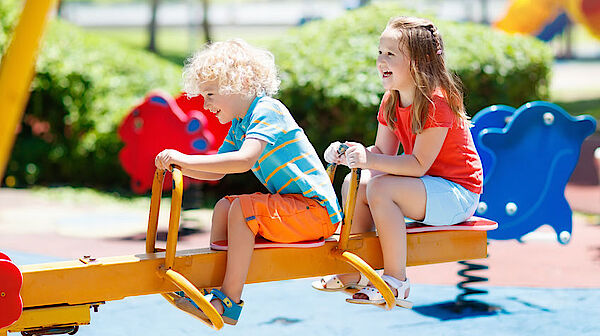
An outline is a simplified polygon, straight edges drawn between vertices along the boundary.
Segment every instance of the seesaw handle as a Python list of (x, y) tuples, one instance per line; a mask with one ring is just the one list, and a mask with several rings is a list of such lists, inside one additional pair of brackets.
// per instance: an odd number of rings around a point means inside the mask
[(163, 183), (166, 171), (161, 169), (156, 169), (154, 176), (152, 187), (151, 201), (150, 208), (147, 233), (146, 238), (146, 253), (154, 253), (155, 251), (156, 238), (160, 205), (162, 190)]
[[(202, 311), (210, 320), (212, 324), (210, 326), (216, 330), (218, 330), (222, 328), (224, 324), (222, 317), (216, 310), (212, 304), (208, 301), (192, 283), (179, 273), (171, 269), (167, 269), (165, 273), (164, 272), (165, 277), (175, 284), (178, 288), (185, 292), (186, 295), (193, 300)], [(166, 294), (162, 294), (170, 303), (174, 304), (173, 299)]]

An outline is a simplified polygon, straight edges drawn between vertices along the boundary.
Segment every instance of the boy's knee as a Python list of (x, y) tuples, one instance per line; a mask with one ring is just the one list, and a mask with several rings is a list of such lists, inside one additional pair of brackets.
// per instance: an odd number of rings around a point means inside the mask
[(228, 212), (228, 216), (230, 219), (230, 223), (232, 218), (233, 219), (243, 218), (243, 214), (241, 204), (239, 198), (237, 198), (230, 204)]
[(223, 197), (215, 204), (214, 211), (227, 209), (226, 210), (228, 211), (231, 205), (231, 203), (227, 198)]

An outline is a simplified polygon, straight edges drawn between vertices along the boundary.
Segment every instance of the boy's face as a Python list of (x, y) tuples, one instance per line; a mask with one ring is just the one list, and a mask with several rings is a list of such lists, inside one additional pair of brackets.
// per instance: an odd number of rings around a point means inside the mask
[(237, 94), (223, 95), (219, 93), (217, 81), (211, 81), (200, 84), (200, 92), (204, 98), (204, 108), (209, 110), (216, 115), (220, 123), (225, 124), (231, 121), (235, 118), (241, 118), (246, 114), (247, 106), (244, 110), (242, 96)]
[(404, 46), (400, 50), (398, 38), (392, 31), (386, 29), (382, 34), (380, 38), (379, 49), (379, 53), (376, 64), (382, 79), (382, 83), (385, 90), (405, 90), (410, 89), (411, 84), (414, 85), (410, 72), (410, 61), (407, 50)]

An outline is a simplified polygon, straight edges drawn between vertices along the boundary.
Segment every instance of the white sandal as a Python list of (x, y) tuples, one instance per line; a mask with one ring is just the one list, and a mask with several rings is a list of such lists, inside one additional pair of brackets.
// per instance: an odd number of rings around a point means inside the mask
[[(397, 289), (398, 295), (396, 298), (396, 305), (404, 308), (411, 309), (414, 304), (410, 301), (406, 300), (410, 291), (410, 283), (407, 277), (406, 281), (401, 281), (389, 275), (382, 275), (381, 277), (388, 285), (391, 288)], [(349, 298), (345, 300), (350, 303), (361, 304), (383, 305), (386, 303), (384, 298), (377, 288), (369, 286), (360, 290), (356, 294), (360, 293), (366, 295), (369, 299), (361, 299)]]
[(361, 273), (359, 273), (360, 277), (359, 281), (356, 283), (351, 283), (343, 284), (337, 275), (331, 275), (323, 277), (319, 280), (312, 282), (312, 287), (318, 290), (330, 292), (343, 291), (350, 289), (362, 289), (366, 287), (369, 282), (369, 279)]

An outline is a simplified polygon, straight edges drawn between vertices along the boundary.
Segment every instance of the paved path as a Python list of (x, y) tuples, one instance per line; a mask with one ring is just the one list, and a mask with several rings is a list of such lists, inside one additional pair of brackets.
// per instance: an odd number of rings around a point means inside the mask
[[(135, 254), (145, 251), (145, 234), (147, 222), (147, 206), (109, 203), (100, 207), (85, 200), (50, 201), (47, 195), (29, 191), (1, 188), (0, 193), (0, 250), (11, 250), (67, 259), (79, 258), (84, 255), (101, 256), (111, 256)], [(491, 268), (477, 273), (489, 278), (488, 285), (558, 288), (600, 288), (600, 207), (597, 215), (573, 215), (574, 224), (572, 240), (568, 245), (559, 245), (551, 228), (542, 228), (527, 237), (524, 243), (513, 241), (490, 241), (488, 259), (482, 262)], [(210, 210), (184, 211), (178, 249), (189, 249), (209, 246)], [(408, 272), (414, 283), (433, 284), (455, 284), (462, 280), (456, 275), (460, 267), (456, 262), (445, 264), (411, 267)], [(161, 208), (159, 239), (166, 232), (169, 206), (165, 203)], [(600, 188), (595, 188), (599, 195)]]
[[(390, 335), (411, 335), (478, 336), (484, 334), (489, 336), (502, 335), (542, 335), (546, 336), (583, 335), (596, 335), (600, 327), (600, 320), (596, 318), (600, 313), (600, 289), (556, 289), (513, 287), (488, 287), (489, 293), (478, 297), (482, 301), (500, 307), (499, 311), (490, 313), (467, 310), (457, 314), (447, 308), (459, 293), (454, 286), (414, 284), (411, 291), (411, 299), (416, 304), (413, 310), (396, 308), (388, 312), (372, 306), (352, 305), (345, 302), (345, 295), (338, 293), (324, 293), (311, 289), (309, 280), (291, 280), (246, 286), (244, 293), (245, 306), (239, 323), (235, 327), (225, 326), (219, 335), (328, 335), (358, 336), (371, 334)], [(216, 335), (202, 323), (175, 309), (157, 294), (110, 302), (100, 306), (99, 313), (91, 313), (91, 326), (81, 326), (78, 335), (84, 336), (157, 335)], [(48, 262), (54, 258), (7, 250), (17, 264)]]

